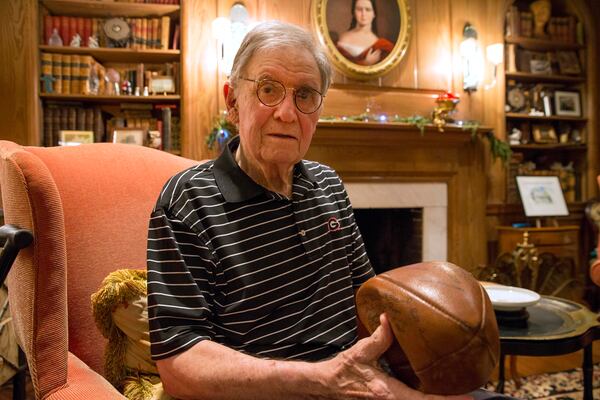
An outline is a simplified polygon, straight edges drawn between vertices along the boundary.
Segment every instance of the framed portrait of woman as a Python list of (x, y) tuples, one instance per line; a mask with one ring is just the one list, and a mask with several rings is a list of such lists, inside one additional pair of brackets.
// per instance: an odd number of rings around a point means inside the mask
[(314, 28), (319, 39), (326, 49), (332, 62), (343, 74), (353, 78), (362, 79), (369, 79), (381, 76), (387, 73), (399, 63), (407, 50), (410, 34), (411, 24), (408, 0), (315, 0), (313, 4), (312, 16)]

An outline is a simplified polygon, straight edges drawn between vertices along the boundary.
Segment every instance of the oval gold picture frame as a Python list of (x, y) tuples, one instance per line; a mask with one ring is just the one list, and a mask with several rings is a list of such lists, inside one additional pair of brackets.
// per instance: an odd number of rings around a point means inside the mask
[[(356, 0), (315, 0), (313, 4), (312, 19), (314, 28), (321, 43), (325, 48), (334, 66), (345, 75), (357, 79), (365, 80), (382, 76), (398, 65), (405, 54), (408, 46), (411, 28), (411, 21), (409, 8), (406, 0), (369, 0), (375, 11), (375, 17), (372, 30), (378, 40), (370, 46), (366, 47), (344, 45), (339, 39), (347, 31), (351, 30), (354, 15), (353, 6)], [(378, 50), (381, 57), (380, 61), (373, 62), (373, 53)], [(367, 60), (367, 56), (371, 56), (371, 60)]]

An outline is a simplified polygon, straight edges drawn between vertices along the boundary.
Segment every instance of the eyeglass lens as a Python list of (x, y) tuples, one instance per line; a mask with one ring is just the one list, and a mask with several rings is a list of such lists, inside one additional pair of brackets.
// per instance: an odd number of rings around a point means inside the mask
[[(268, 106), (275, 106), (282, 102), (285, 97), (286, 89), (283, 84), (277, 81), (269, 80), (262, 80), (257, 82), (257, 96), (262, 103)], [(315, 112), (321, 104), (322, 100), (322, 95), (314, 89), (307, 87), (301, 87), (294, 90), (294, 101), (297, 107), (301, 112), (309, 114)]]

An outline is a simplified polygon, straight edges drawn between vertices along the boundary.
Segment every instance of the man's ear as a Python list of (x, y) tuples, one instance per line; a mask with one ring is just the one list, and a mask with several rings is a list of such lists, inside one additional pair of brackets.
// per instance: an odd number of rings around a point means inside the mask
[(227, 108), (228, 118), (231, 123), (237, 124), (238, 120), (238, 116), (237, 101), (235, 97), (234, 88), (227, 82), (223, 86), (223, 91), (225, 102)]

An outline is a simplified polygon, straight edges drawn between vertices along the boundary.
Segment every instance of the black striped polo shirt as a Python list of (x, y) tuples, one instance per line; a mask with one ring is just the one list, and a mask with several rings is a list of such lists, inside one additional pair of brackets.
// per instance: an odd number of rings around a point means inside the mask
[(268, 358), (317, 360), (329, 357), (356, 342), (356, 316), (353, 291), (374, 274), (366, 253), (347, 194), (340, 179), (332, 169), (316, 162), (302, 161), (295, 166), (291, 199), (268, 190), (256, 183), (237, 166), (232, 153), (239, 144), (238, 138), (232, 140), (218, 159), (186, 170), (172, 177), (166, 184), (151, 215), (148, 237), (148, 308), (152, 356), (154, 360), (169, 357), (186, 350), (202, 340), (211, 340), (246, 353)]

